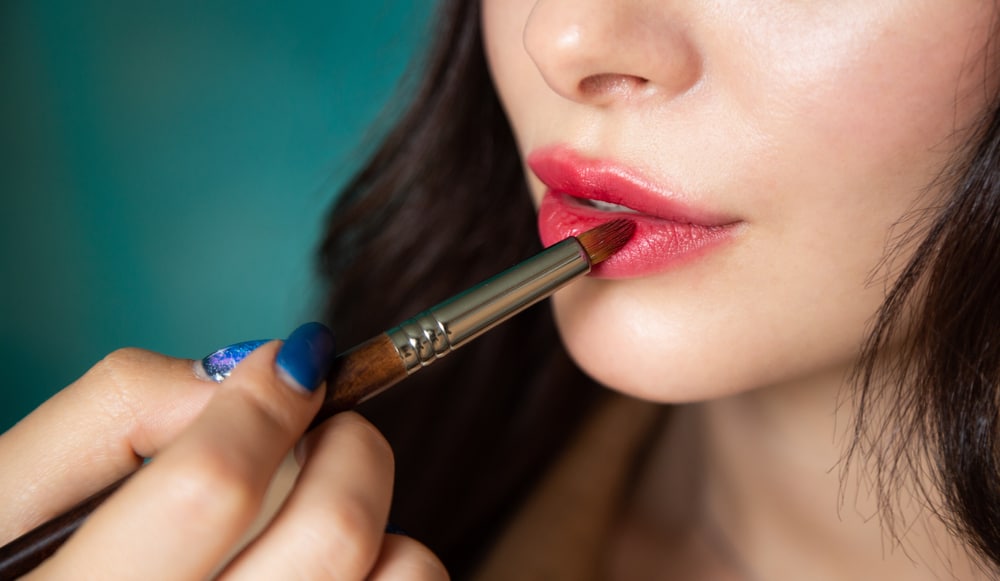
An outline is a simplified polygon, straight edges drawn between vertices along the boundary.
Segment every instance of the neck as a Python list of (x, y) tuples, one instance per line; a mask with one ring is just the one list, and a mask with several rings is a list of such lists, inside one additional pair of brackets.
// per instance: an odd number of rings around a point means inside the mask
[(680, 408), (674, 431), (686, 431), (694, 454), (685, 460), (676, 457), (677, 433), (664, 436), (662, 445), (653, 450), (648, 468), (636, 493), (637, 513), (668, 522), (677, 520), (678, 511), (663, 490), (676, 489), (679, 468), (686, 470), (689, 490), (699, 490), (697, 508), (686, 515), (692, 531), (702, 537), (746, 579), (808, 578), (813, 579), (905, 579), (978, 578), (971, 561), (941, 523), (919, 507), (915, 499), (901, 499), (895, 527), (899, 539), (892, 538), (881, 526), (878, 503), (865, 484), (865, 467), (858, 461), (846, 475), (841, 468), (853, 420), (842, 369), (798, 384), (757, 390), (716, 401)]

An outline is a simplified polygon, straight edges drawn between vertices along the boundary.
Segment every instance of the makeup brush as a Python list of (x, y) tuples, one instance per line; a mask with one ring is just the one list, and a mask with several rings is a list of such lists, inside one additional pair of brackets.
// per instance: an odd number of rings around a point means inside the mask
[(634, 233), (635, 223), (625, 219), (616, 219), (553, 245), (532, 257), (410, 319), (338, 356), (325, 401), (311, 427), (315, 426), (337, 411), (349, 409), (400, 381), (547, 297), (573, 280), (590, 272), (592, 266), (604, 261), (626, 244)]
[[(610, 257), (630, 240), (636, 225), (628, 219), (615, 219), (549, 247), (534, 256), (373, 338), (337, 356), (329, 376), (325, 400), (310, 427), (314, 427), (337, 412), (349, 409), (377, 394), (547, 297), (570, 282), (590, 272), (592, 267)], [(39, 526), (0, 548), (0, 579), (12, 579), (26, 574), (54, 553), (98, 506), (128, 480), (126, 476), (83, 501), (65, 513)]]

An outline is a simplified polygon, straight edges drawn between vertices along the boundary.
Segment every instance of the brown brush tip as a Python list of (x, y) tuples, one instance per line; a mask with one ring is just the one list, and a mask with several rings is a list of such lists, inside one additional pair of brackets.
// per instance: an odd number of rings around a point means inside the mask
[(582, 233), (576, 237), (589, 256), (592, 266), (602, 262), (620, 250), (632, 237), (636, 228), (635, 223), (627, 219), (615, 219)]

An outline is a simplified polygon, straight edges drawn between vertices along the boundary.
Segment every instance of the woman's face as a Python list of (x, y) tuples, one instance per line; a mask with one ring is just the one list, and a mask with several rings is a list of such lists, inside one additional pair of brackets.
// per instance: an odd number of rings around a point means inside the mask
[(915, 210), (935, 204), (940, 195), (928, 188), (978, 118), (992, 89), (984, 56), (993, 17), (991, 0), (712, 0), (483, 0), (486, 49), (494, 80), (526, 162), (532, 194), (540, 210), (540, 230), (547, 243), (634, 209), (638, 236), (596, 276), (570, 286), (555, 296), (557, 321), (567, 347), (580, 365), (597, 380), (623, 391), (659, 401), (699, 400), (761, 386), (778, 385), (825, 375), (840, 378), (856, 356), (859, 344), (891, 281), (879, 264)]

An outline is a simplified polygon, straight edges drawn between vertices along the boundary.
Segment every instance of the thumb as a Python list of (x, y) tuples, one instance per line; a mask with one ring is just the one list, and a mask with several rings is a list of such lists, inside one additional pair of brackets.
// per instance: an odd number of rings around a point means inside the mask
[(87, 520), (84, 525), (46, 565), (46, 573), (75, 572), (85, 562), (95, 578), (153, 578), (166, 569), (178, 578), (201, 578), (214, 570), (244, 533), (257, 512), (272, 476), (283, 458), (305, 430), (321, 404), (326, 372), (334, 354), (333, 335), (323, 325), (312, 323), (298, 328), (281, 346), (276, 342), (261, 346), (236, 367), (192, 424), (165, 450)]

